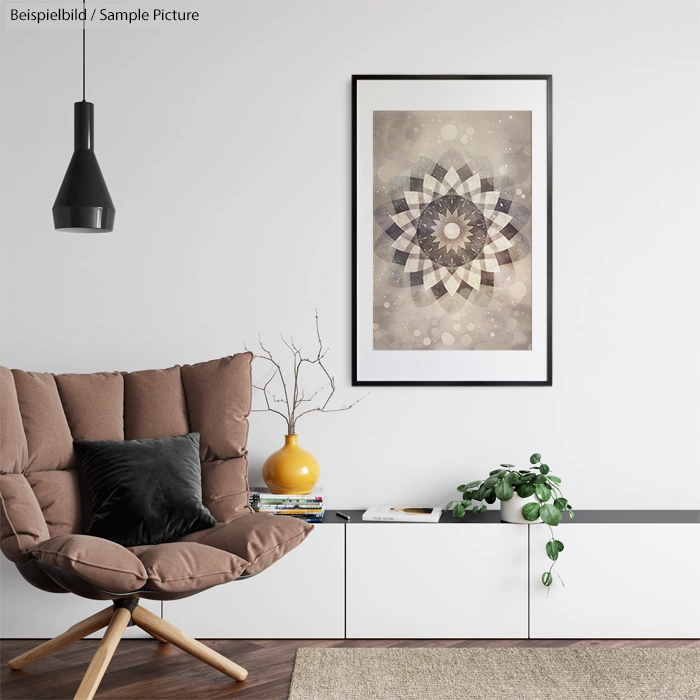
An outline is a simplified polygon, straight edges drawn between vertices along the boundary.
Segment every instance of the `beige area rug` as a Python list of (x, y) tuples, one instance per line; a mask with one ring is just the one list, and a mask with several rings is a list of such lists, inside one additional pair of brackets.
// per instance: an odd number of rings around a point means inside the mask
[(296, 655), (289, 700), (698, 700), (700, 696), (700, 648), (659, 649), (649, 648), (597, 649), (593, 648), (539, 649), (441, 648), (299, 648)]

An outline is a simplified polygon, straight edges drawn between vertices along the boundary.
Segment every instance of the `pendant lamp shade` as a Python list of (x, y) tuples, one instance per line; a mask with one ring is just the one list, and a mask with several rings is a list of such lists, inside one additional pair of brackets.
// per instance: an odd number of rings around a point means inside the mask
[(94, 152), (94, 106), (91, 102), (81, 101), (74, 104), (74, 152), (52, 209), (55, 229), (61, 231), (85, 233), (101, 233), (113, 231), (116, 211)]

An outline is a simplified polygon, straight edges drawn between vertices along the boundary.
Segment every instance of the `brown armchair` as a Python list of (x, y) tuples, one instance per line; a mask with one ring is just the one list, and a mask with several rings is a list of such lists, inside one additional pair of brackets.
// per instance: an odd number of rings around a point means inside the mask
[[(28, 582), (44, 591), (75, 594), (86, 598), (112, 601), (112, 606), (74, 625), (67, 632), (8, 662), (16, 670), (107, 626), (107, 630), (74, 698), (93, 698), (126, 626), (135, 624), (160, 641), (170, 642), (238, 681), (248, 676), (245, 670), (139, 605), (139, 599), (172, 600), (187, 597), (216, 585), (257, 574), (302, 542), (313, 527), (297, 519), (254, 513), (249, 507), (246, 448), (251, 395), (251, 353), (244, 353), (204, 363), (140, 372), (53, 375), (0, 368), (0, 547)], [(218, 523), (212, 528), (190, 534), (177, 542), (125, 548), (111, 541), (83, 534), (90, 520), (90, 504), (82, 485), (72, 440), (125, 440), (183, 435), (191, 431), (199, 432), (203, 501)]]

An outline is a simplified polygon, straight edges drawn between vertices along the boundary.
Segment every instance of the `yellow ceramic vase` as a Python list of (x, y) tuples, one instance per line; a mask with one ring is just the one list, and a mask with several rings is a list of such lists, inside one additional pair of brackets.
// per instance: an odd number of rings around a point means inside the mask
[(263, 466), (262, 475), (265, 482), (272, 492), (276, 494), (307, 494), (313, 489), (320, 475), (320, 468), (316, 458), (298, 445), (297, 435), (285, 435), (285, 443), (283, 447), (270, 455), (266, 460)]

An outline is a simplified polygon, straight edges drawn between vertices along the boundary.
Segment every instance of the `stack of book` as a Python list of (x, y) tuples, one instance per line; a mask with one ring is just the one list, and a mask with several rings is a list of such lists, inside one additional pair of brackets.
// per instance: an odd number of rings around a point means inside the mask
[(322, 522), (325, 506), (325, 492), (321, 487), (317, 487), (307, 494), (273, 494), (267, 487), (259, 487), (250, 489), (250, 499), (249, 503), (255, 512), (262, 512), (299, 518), (312, 523)]

